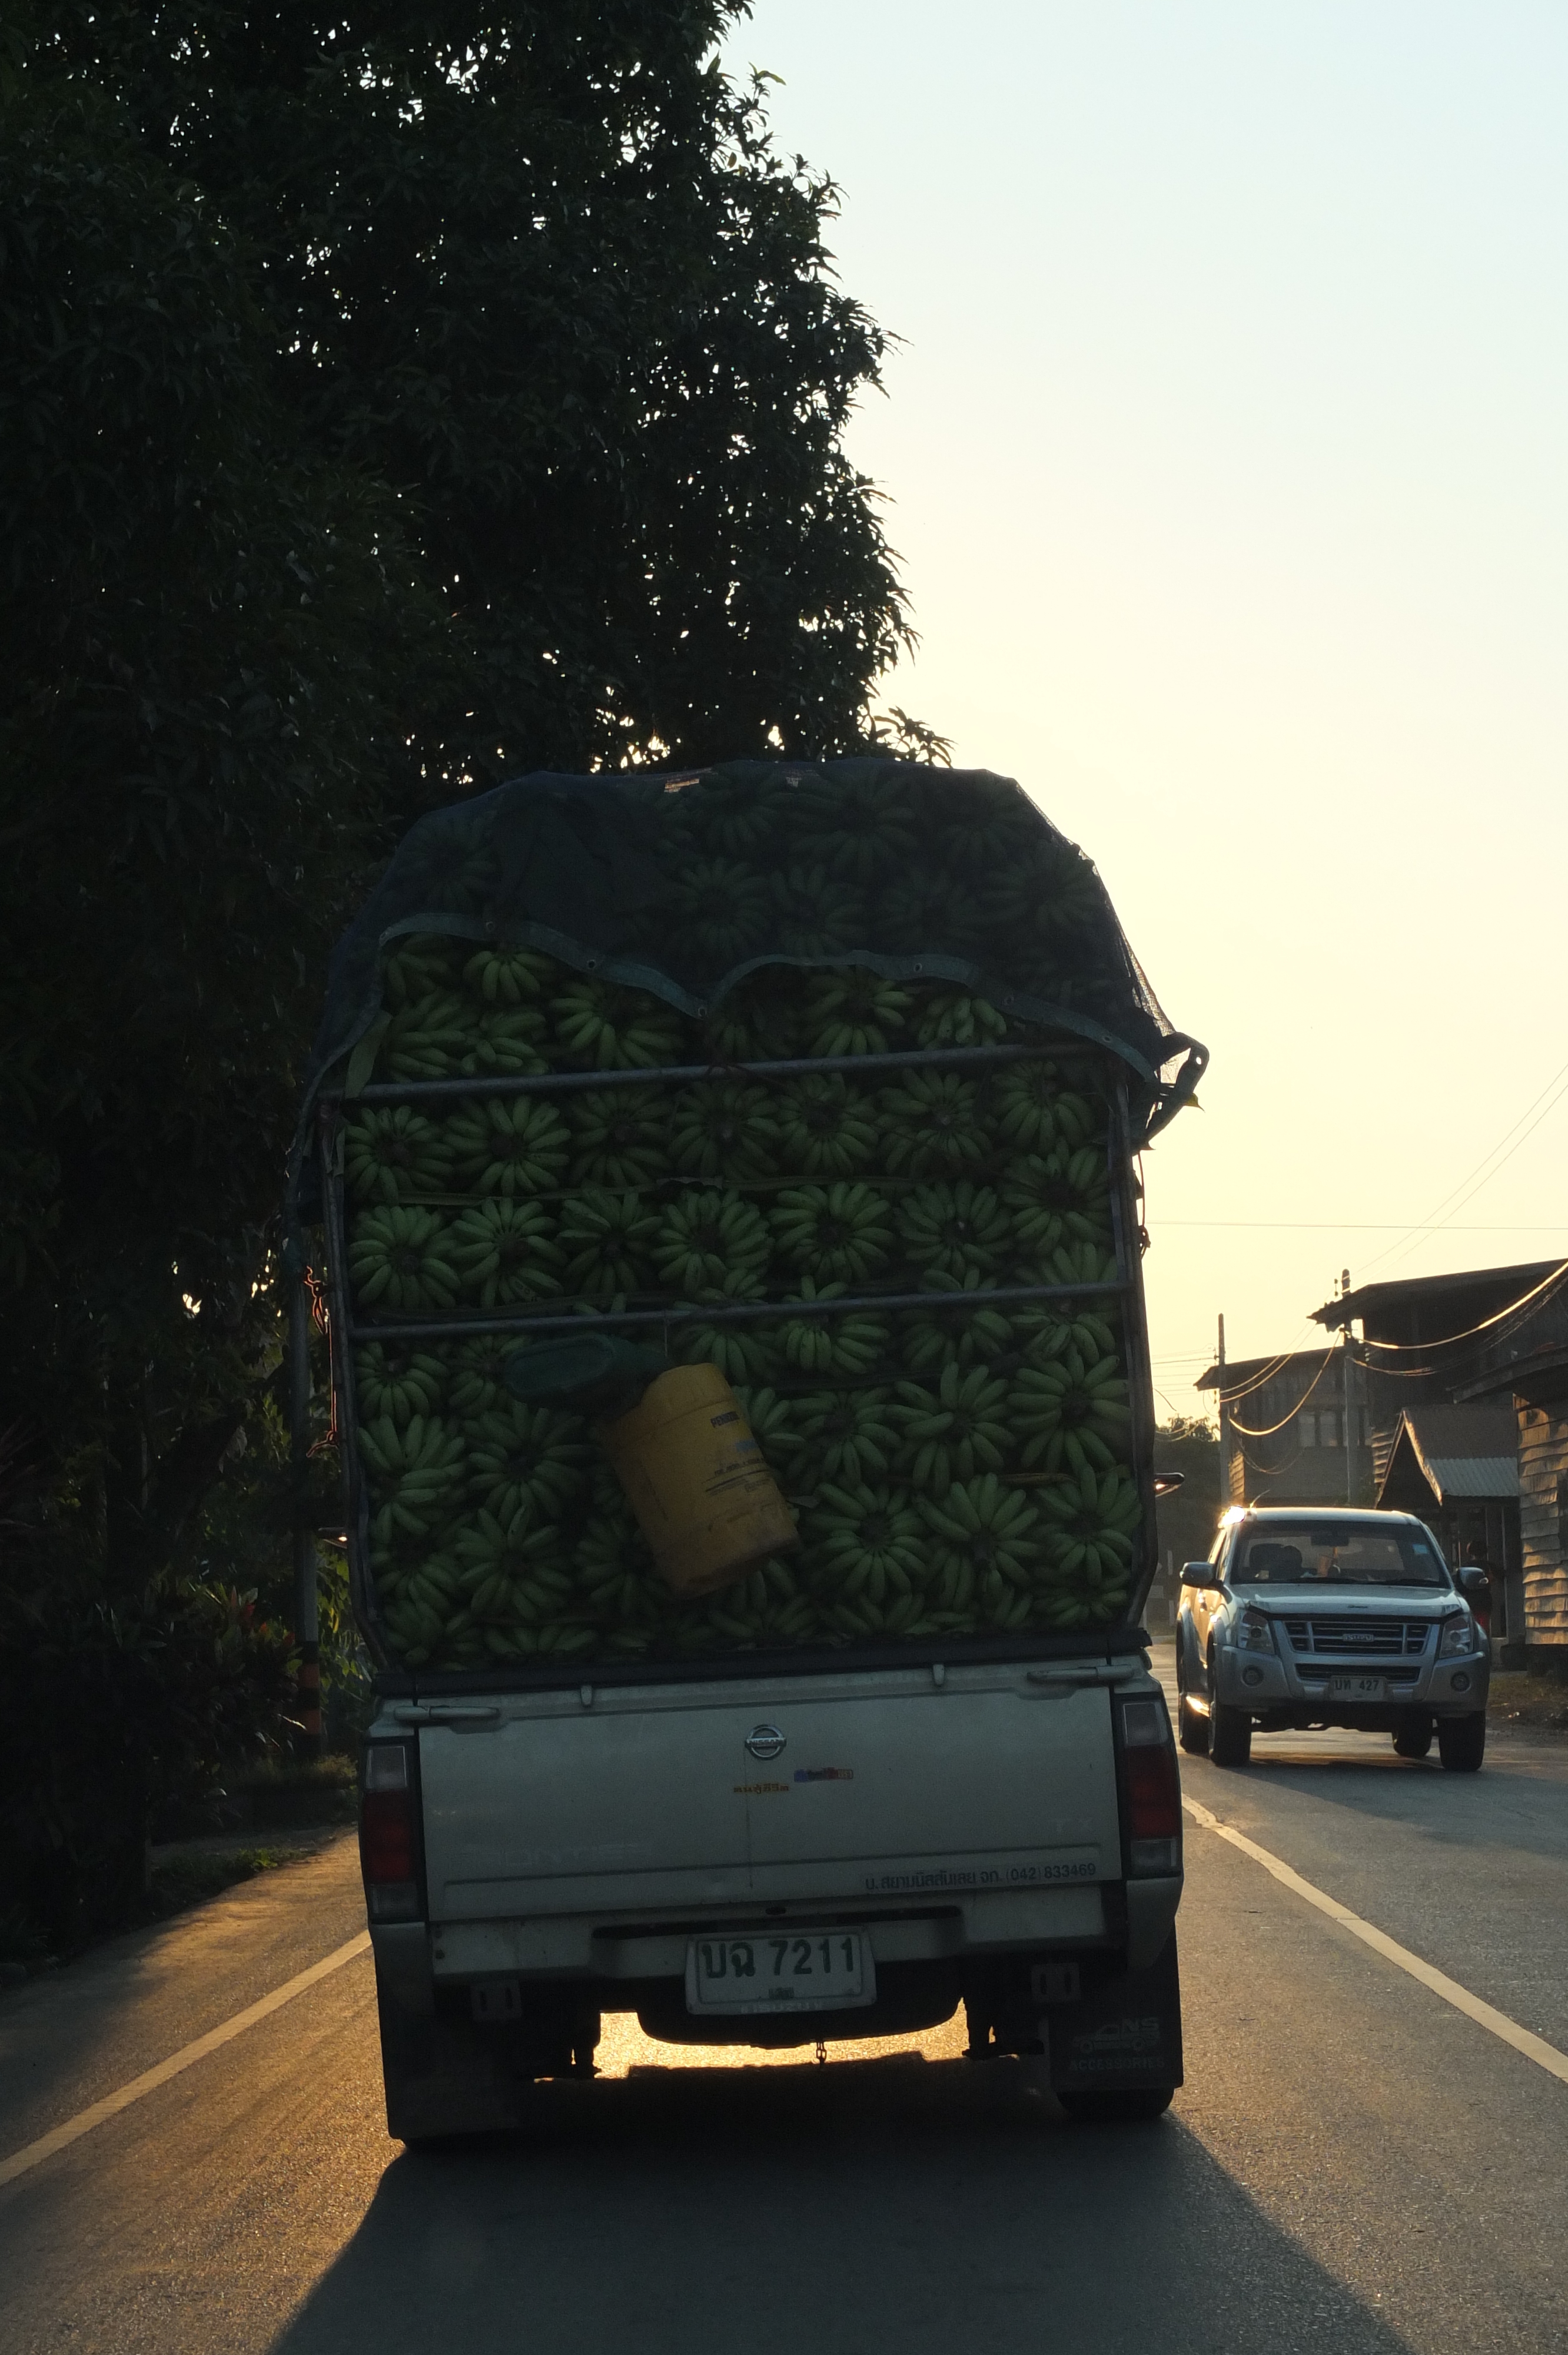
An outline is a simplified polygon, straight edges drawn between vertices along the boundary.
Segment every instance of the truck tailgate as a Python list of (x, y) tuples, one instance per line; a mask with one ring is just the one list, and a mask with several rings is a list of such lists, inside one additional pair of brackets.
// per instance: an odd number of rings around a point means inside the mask
[(939, 1687), (928, 1669), (501, 1696), (493, 1721), (423, 1728), (420, 1751), (430, 1913), (438, 1923), (560, 1913), (616, 1914), (736, 1902), (1052, 1887), (1120, 1876), (1119, 1835), (1108, 1691), (1033, 1680), (1023, 1665), (951, 1668)]

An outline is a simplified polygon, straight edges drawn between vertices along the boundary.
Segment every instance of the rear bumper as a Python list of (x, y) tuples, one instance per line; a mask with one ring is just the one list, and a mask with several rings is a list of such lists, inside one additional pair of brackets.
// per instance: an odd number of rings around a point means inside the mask
[(680, 1920), (614, 1922), (586, 1915), (371, 1926), (373, 1945), (386, 1998), (411, 2018), (429, 2015), (438, 1991), (505, 1981), (542, 1988), (569, 1985), (586, 1990), (601, 2011), (641, 2009), (651, 1984), (683, 1985), (688, 1942), (702, 1933), (778, 1930), (786, 1922), (858, 1928), (865, 1937), (879, 1972), (906, 1965), (961, 1965), (1014, 1955), (1121, 1953), (1135, 1970), (1150, 1966), (1169, 1938), (1181, 1894), (1181, 1877), (1174, 1875), (1124, 1882), (1099, 1882), (1052, 1890), (973, 1893), (960, 1902), (900, 1910), (794, 1902), (782, 1916), (737, 1907), (705, 1909)]

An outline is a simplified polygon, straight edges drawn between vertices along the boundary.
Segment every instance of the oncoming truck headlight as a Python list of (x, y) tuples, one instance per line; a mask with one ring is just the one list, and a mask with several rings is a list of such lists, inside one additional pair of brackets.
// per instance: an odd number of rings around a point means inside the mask
[(1253, 1652), (1272, 1653), (1275, 1648), (1271, 1620), (1266, 1614), (1249, 1605), (1243, 1610), (1236, 1624), (1234, 1639), (1237, 1648)]
[(1439, 1657), (1467, 1655), (1476, 1648), (1473, 1623), (1468, 1613), (1459, 1613), (1444, 1619), (1438, 1649)]

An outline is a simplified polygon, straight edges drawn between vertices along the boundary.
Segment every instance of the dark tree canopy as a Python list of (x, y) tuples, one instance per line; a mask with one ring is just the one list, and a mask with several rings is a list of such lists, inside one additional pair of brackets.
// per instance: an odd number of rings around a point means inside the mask
[(53, 1936), (69, 1935), (135, 1877), (150, 1805), (278, 1710), (288, 1601), (276, 1254), (285, 1154), (331, 943), (409, 820), (514, 771), (856, 751), (873, 731), (870, 698), (906, 626), (872, 494), (842, 449), (850, 404), (876, 380), (884, 338), (834, 282), (822, 244), (832, 185), (771, 150), (757, 90), (736, 91), (712, 62), (731, 0), (574, 0), (495, 10), (471, 1), (17, 0), (0, 23), (0, 1877)]
[(567, 0), (500, 9), (478, 0), (359, 0), (260, 9), (240, 0), (146, 5), (57, 7), (58, 62), (119, 92), (147, 149), (196, 185), (253, 252), (276, 328), (287, 406), (310, 448), (395, 486), (429, 582), (448, 605), (471, 662), (461, 698), (427, 716), (429, 766), (454, 787), (526, 769), (849, 751), (863, 741), (870, 692), (904, 635), (904, 611), (871, 495), (841, 448), (851, 401), (876, 380), (885, 338), (832, 279), (822, 243), (832, 186), (771, 149), (758, 90), (736, 91), (713, 62), (714, 41), (737, 9), (721, 0)]

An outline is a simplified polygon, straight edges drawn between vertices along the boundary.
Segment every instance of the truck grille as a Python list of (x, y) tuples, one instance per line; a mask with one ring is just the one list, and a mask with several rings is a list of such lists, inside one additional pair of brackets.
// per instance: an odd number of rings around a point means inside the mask
[(1432, 1624), (1426, 1621), (1408, 1622), (1392, 1618), (1319, 1618), (1286, 1620), (1285, 1626), (1294, 1654), (1334, 1658), (1355, 1657), (1419, 1657), (1425, 1652)]

